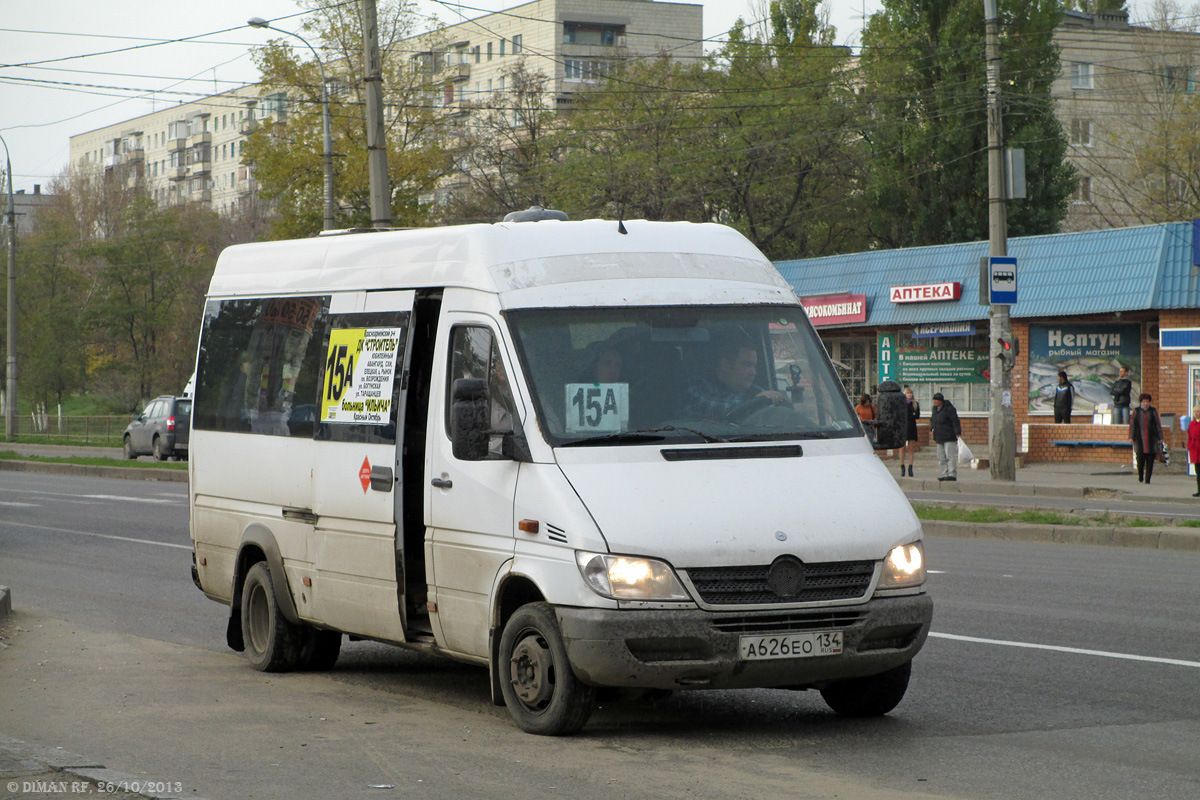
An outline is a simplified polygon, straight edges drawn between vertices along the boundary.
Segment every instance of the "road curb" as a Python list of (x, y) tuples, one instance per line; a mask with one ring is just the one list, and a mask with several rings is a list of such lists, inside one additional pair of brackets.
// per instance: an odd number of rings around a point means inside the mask
[(1185, 499), (1178, 496), (1142, 495), (1122, 490), (1097, 487), (1042, 486), (1031, 484), (991, 483), (968, 481), (940, 482), (935, 479), (894, 478), (904, 492), (935, 492), (947, 494), (973, 494), (997, 496), (1033, 496), (1067, 498), (1110, 499), (1152, 503), (1179, 503)]
[(79, 777), (112, 788), (104, 793), (118, 796), (138, 796), (155, 800), (204, 800), (197, 795), (192, 793), (157, 792), (152, 789), (141, 790), (145, 787), (169, 782), (109, 769), (93, 760), (60, 749), (35, 745), (0, 734), (0, 750), (18, 762), (31, 762), (43, 768)]
[(155, 468), (138, 468), (27, 461), (5, 459), (0, 461), (0, 471), (8, 471), (49, 474), (174, 482), (187, 482), (189, 473), (185, 470), (178, 470)]
[(1173, 551), (1200, 552), (1200, 533), (1171, 528), (1146, 528), (1096, 527), (1015, 523), (978, 523), (935, 520), (921, 520), (923, 531), (927, 536), (1074, 544)]

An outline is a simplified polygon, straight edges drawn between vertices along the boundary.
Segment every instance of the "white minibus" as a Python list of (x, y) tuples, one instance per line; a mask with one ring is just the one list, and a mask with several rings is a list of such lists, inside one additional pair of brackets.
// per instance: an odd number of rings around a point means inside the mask
[[(816, 334), (790, 286), (744, 236), (721, 225), (641, 221), (566, 221), (535, 211), (501, 223), (396, 231), (372, 231), (230, 247), (220, 255), (205, 304), (195, 372), (189, 490), (194, 582), (208, 597), (231, 607), (226, 641), (261, 671), (332, 668), (344, 637), (395, 644), (489, 668), (493, 702), (504, 704), (523, 731), (550, 735), (574, 732), (586, 723), (599, 689), (664, 690), (752, 687), (818, 690), (832, 710), (850, 716), (884, 715), (900, 702), (931, 621), (920, 522), (874, 451)], [(899, 416), (879, 429), (880, 446), (898, 446), (904, 428)]]

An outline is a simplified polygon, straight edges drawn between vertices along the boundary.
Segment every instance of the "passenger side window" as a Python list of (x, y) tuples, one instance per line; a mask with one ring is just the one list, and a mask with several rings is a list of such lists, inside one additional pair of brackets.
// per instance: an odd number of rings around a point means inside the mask
[(506, 370), (492, 332), (489, 328), (478, 326), (460, 326), (453, 329), (445, 405), (446, 415), (446, 429), (449, 433), (454, 383), (460, 379), (482, 379), (488, 382), (490, 397), (489, 411), (492, 434), (489, 438), (489, 451), (494, 458), (500, 458), (500, 444), (504, 434), (513, 431), (518, 423), (516, 407)]
[(325, 296), (213, 301), (206, 304), (197, 369), (193, 427), (199, 430), (245, 432), (266, 435), (312, 438), (314, 431), (318, 384), (329, 297)]

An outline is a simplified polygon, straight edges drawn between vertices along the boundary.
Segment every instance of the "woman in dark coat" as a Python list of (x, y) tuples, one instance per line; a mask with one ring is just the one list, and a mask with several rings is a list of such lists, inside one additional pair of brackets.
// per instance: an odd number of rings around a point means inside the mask
[(1139, 482), (1150, 483), (1156, 455), (1160, 452), (1163, 439), (1163, 432), (1158, 413), (1154, 407), (1150, 405), (1152, 398), (1149, 393), (1142, 393), (1139, 398), (1139, 406), (1132, 411), (1129, 432), (1129, 436), (1134, 448), (1139, 478)]

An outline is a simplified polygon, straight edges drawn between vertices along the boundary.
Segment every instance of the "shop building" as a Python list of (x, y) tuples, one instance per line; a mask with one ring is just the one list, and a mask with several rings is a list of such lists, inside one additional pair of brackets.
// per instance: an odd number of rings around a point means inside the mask
[[(1130, 462), (1126, 426), (1107, 423), (1102, 411), (1113, 402), (1108, 393), (1122, 366), (1129, 370), (1135, 405), (1139, 392), (1149, 392), (1165, 423), (1167, 443), (1183, 447), (1178, 421), (1200, 398), (1200, 272), (1196, 260), (1200, 221), (1009, 239), (1009, 255), (1016, 258), (1017, 303), (1009, 307), (1018, 352), (1011, 382), (1019, 452), (1027, 462), (1052, 460)], [(987, 241), (775, 262), (806, 307), (852, 399), (890, 378), (912, 388), (927, 419), (934, 392), (940, 392), (958, 409), (967, 443), (987, 449), (990, 369), (989, 306), (980, 303), (980, 259), (988, 255)], [(1065, 371), (1076, 393), (1071, 424), (1054, 424), (1053, 405), (1058, 371)]]

